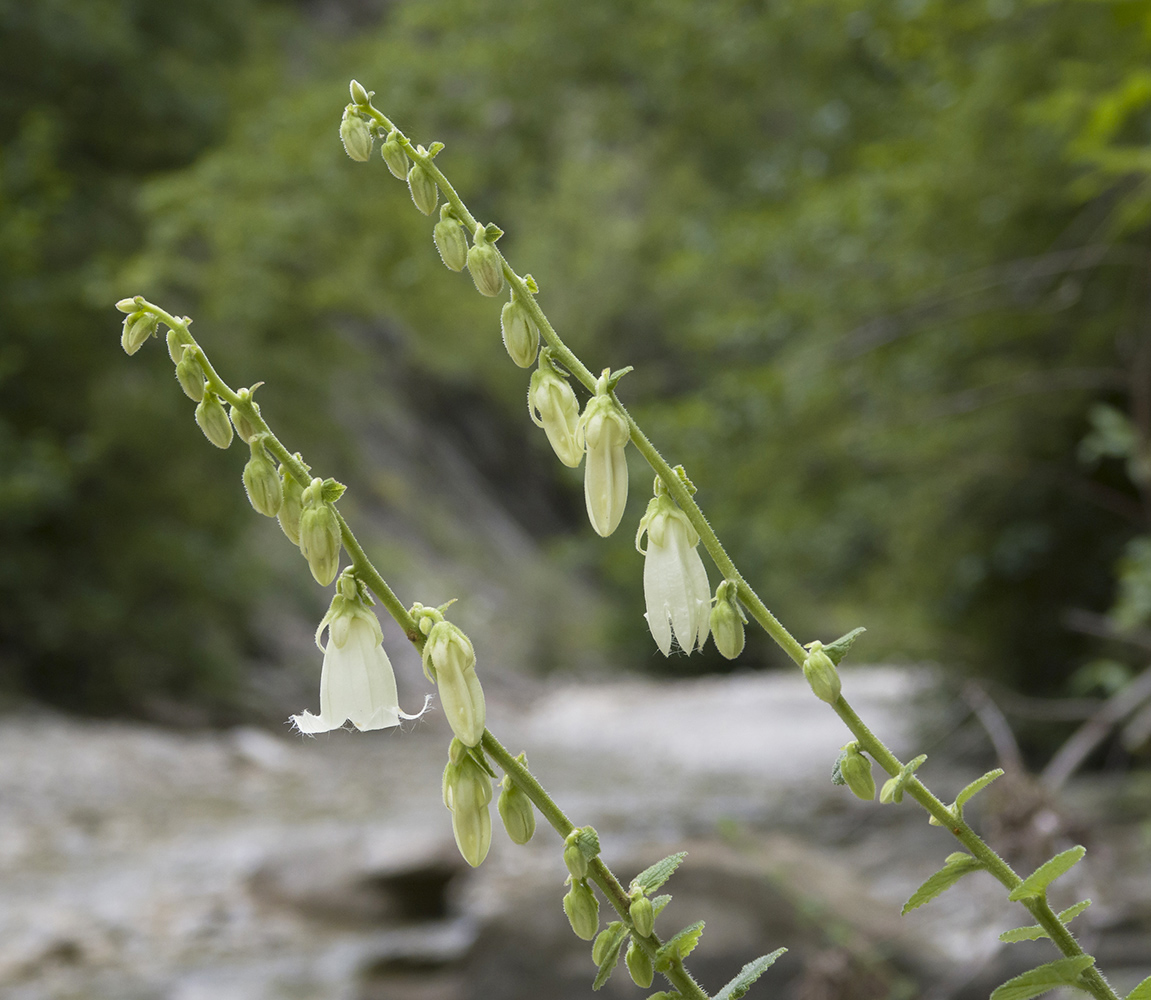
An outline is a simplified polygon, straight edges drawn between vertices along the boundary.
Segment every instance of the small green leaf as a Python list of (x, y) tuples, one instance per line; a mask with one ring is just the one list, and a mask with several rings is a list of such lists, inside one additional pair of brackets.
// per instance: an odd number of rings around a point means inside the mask
[(902, 802), (905, 785), (915, 772), (927, 759), (927, 755), (923, 754), (904, 765), (898, 775), (885, 782), (881, 791), (880, 800), (883, 803), (893, 802), (897, 804)]
[(485, 237), (487, 242), (493, 244), (497, 242), (504, 234), (503, 230), (493, 223), (490, 223), (485, 226)]
[(1084, 846), (1077, 846), (1057, 855), (1041, 866), (1010, 893), (1008, 898), (1013, 902), (1041, 896), (1052, 882), (1072, 868), (1086, 853)]
[(1094, 964), (1095, 960), (1093, 956), (1083, 955), (1057, 960), (1028, 971), (1008, 981), (992, 992), (990, 1000), (1027, 1000), (1061, 986), (1077, 986), (1077, 979), (1084, 970)]
[(607, 982), (618, 963), (623, 944), (629, 937), (625, 934), (620, 934), (611, 945), (600, 965), (592, 987), (593, 991), (597, 991)]
[(716, 994), (713, 1000), (740, 1000), (759, 977), (781, 956), (786, 952), (787, 948), (780, 948), (768, 955), (762, 956), (745, 965), (739, 973)]
[(321, 497), (324, 503), (334, 503), (339, 500), (348, 487), (331, 478), (323, 480), (321, 491)]
[(958, 793), (952, 808), (958, 811), (958, 815), (962, 817), (962, 808), (970, 799), (1005, 773), (1002, 769), (996, 769), (988, 772), (968, 785)]
[(849, 744), (840, 750), (835, 762), (831, 776), (831, 780), (832, 784), (841, 786), (846, 784), (846, 780), (843, 776), (841, 767), (843, 762), (848, 755), (848, 748), (854, 744)]
[(1140, 983), (1127, 995), (1126, 1000), (1151, 1000), (1151, 976)]
[(632, 885), (641, 888), (645, 894), (649, 894), (664, 884), (671, 876), (686, 856), (686, 852), (681, 852), (664, 858), (643, 871), (633, 879)]
[(983, 864), (972, 856), (959, 852), (949, 856), (944, 867), (928, 878), (912, 895), (902, 909), (904, 915), (935, 898), (953, 885), (966, 874), (984, 868)]
[(1069, 924), (1072, 920), (1083, 912), (1091, 905), (1092, 901), (1088, 899), (1077, 903), (1058, 913), (1057, 917), (1064, 925)]
[(444, 143), (439, 141), (433, 141), (427, 151), (429, 157), (433, 158), (445, 148)]
[(632, 365), (627, 367), (611, 372), (607, 380), (607, 387), (608, 391), (614, 391), (616, 387), (622, 378), (635, 369)]
[(827, 654), (834, 664), (838, 666), (847, 654), (857, 637), (867, 630), (863, 627), (858, 627), (845, 634), (830, 644), (823, 647), (823, 651)]
[[(1003, 933), (999, 936), (1001, 941), (1008, 943), (1015, 943), (1030, 940), (1037, 940), (1049, 937), (1048, 932), (1040, 925), (1036, 924), (1017, 928)], [(1091, 900), (1084, 900), (1060, 912), (1057, 917), (1063, 924), (1067, 924), (1091, 905)]]
[(697, 945), (704, 928), (704, 921), (698, 921), (683, 929), (662, 945), (656, 953), (655, 967), (657, 971), (664, 972), (671, 968), (672, 963), (676, 960), (686, 957)]
[(533, 295), (538, 294), (539, 290), (538, 284), (532, 275), (529, 273), (524, 276), (523, 281), (528, 291)]
[(657, 917), (662, 910), (669, 904), (673, 896), (666, 894), (652, 898), (653, 917)]

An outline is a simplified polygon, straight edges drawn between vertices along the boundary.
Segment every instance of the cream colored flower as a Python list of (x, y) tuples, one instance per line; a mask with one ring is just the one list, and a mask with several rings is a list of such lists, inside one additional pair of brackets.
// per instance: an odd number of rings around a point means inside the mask
[[(670, 496), (661, 493), (652, 499), (637, 531), (636, 548), (645, 555), (644, 586), (648, 626), (658, 646), (665, 656), (670, 655), (673, 636), (683, 650), (688, 653), (703, 646), (708, 636), (711, 593), (706, 571), (697, 549), (699, 537), (687, 517)], [(646, 551), (639, 546), (644, 532), (648, 535)]]
[(586, 406), (579, 423), (579, 439), (586, 448), (585, 483), (585, 500), (590, 521), (597, 533), (604, 537), (610, 536), (619, 524), (626, 506), (628, 490), (628, 476), (625, 448), (630, 438), (630, 426), (606, 386), (606, 372), (599, 380), (596, 393)]

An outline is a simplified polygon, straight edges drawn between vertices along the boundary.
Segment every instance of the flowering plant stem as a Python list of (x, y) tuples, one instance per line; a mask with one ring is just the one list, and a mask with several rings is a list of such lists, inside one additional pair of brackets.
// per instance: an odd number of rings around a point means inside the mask
[[(738, 596), (752, 616), (793, 661), (802, 666), (807, 652), (797, 639), (781, 624), (739, 572), (687, 487), (612, 392), (612, 396), (629, 423), (631, 441), (663, 482), (695, 528), (705, 549), (726, 579), (736, 584)], [(1022, 878), (963, 821), (958, 809), (950, 809), (912, 774), (904, 784), (904, 790), (953, 835), (1009, 892), (1021, 884)], [(562, 340), (539, 305), (525, 278), (516, 272), (496, 246), (503, 273), (540, 330), (554, 360), (563, 364), (589, 391), (595, 391), (597, 378)], [(368, 101), (356, 103), (356, 110), (396, 137), (409, 158), (423, 167), (435, 181), (453, 213), (471, 233), (479, 224), (434, 160), (434, 155), (415, 145)], [(867, 726), (841, 694), (831, 705), (865, 751), (892, 777), (899, 775), (905, 766)], [(1083, 948), (1047, 902), (1045, 893), (1021, 901), (1066, 958), (1085, 956)], [(1082, 972), (1078, 985), (1100, 1000), (1120, 1000), (1099, 971), (1092, 966)], [(558, 811), (548, 819), (563, 835), (566, 821)]]

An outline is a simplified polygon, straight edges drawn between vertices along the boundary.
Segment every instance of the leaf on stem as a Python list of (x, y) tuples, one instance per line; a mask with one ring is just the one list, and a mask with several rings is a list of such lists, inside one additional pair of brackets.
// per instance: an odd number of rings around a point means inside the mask
[(863, 627), (858, 627), (845, 634), (830, 644), (824, 646), (823, 650), (837, 667), (844, 658), (845, 658), (857, 637), (867, 630)]
[(323, 480), (322, 489), (322, 501), (326, 503), (334, 503), (339, 500), (348, 487), (331, 478)]
[(671, 876), (686, 856), (686, 852), (681, 852), (664, 858), (643, 871), (633, 879), (632, 885), (641, 888), (645, 894), (649, 894), (664, 884)]
[(958, 814), (962, 817), (962, 808), (973, 797), (1005, 773), (1002, 769), (995, 769), (974, 780), (957, 794), (953, 808), (958, 810)]
[(600, 965), (592, 987), (593, 991), (597, 991), (607, 982), (618, 963), (623, 945), (628, 938), (628, 934), (620, 934), (611, 944)]
[(672, 897), (669, 893), (652, 898), (653, 918), (658, 916), (671, 900)]
[[(1040, 925), (1036, 924), (1017, 928), (1002, 933), (998, 938), (1005, 943), (1013, 943), (1050, 937), (1047, 931)], [(1057, 916), (1061, 923), (1067, 924), (1092, 904), (1090, 899), (1080, 902), (1060, 912)], [(1147, 1000), (1151, 1000), (1150, 993)]]
[(1010, 893), (1008, 898), (1013, 902), (1041, 896), (1052, 882), (1072, 868), (1086, 853), (1084, 846), (1077, 846), (1057, 855), (1041, 866)]
[(1096, 961), (1091, 955), (1081, 955), (1054, 961), (1028, 971), (1008, 981), (992, 992), (990, 1000), (1026, 1000), (1061, 986), (1076, 986), (1079, 975)]
[(716, 994), (713, 1000), (740, 1000), (759, 977), (781, 956), (786, 952), (787, 948), (780, 948), (773, 952), (756, 959), (745, 965), (739, 973)]
[(1151, 1000), (1151, 976), (1140, 983), (1127, 995), (1126, 1000)]
[(903, 916), (933, 899), (949, 888), (965, 875), (974, 871), (980, 870), (985, 866), (979, 860), (962, 852), (956, 852), (948, 857), (944, 867), (928, 878), (912, 895), (902, 909)]
[(657, 950), (655, 962), (655, 970), (665, 973), (677, 959), (681, 960), (689, 954), (698, 943), (704, 928), (704, 921), (698, 921), (683, 929), (666, 942)]

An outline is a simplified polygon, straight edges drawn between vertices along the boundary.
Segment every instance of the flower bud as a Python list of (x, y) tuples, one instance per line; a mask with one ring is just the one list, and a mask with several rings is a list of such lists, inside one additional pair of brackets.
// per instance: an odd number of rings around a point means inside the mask
[(130, 356), (137, 352), (143, 345), (157, 330), (159, 318), (156, 314), (148, 310), (139, 310), (125, 317), (123, 324), (121, 343), (123, 349)]
[(340, 129), (340, 137), (347, 155), (354, 160), (360, 162), (366, 162), (369, 158), (372, 150), (373, 140), (371, 132), (366, 122), (357, 114), (349, 110), (345, 110)]
[(333, 508), (322, 499), (322, 480), (316, 478), (304, 492), (304, 506), (300, 522), (300, 548), (308, 562), (313, 576), (320, 585), (327, 586), (333, 582), (338, 572), (341, 538), (340, 527)]
[(504, 345), (511, 359), (521, 368), (528, 368), (535, 364), (539, 349), (539, 330), (524, 304), (513, 291), (513, 299), (504, 305), (501, 314), (501, 327)]
[(565, 837), (565, 846), (563, 856), (565, 864), (573, 878), (581, 879), (586, 877), (588, 869), (588, 860), (598, 855), (600, 850), (598, 835), (591, 826), (574, 829)]
[(139, 311), (143, 301), (142, 297), (137, 296), (132, 298), (125, 298), (120, 300), (115, 304), (115, 308), (119, 311), (126, 314), (131, 314)]
[(841, 692), (841, 682), (835, 666), (829, 656), (825, 653), (821, 641), (811, 643), (803, 667), (804, 674), (813, 691), (818, 698), (830, 704), (834, 703), (839, 697)]
[(596, 394), (588, 403), (580, 419), (579, 433), (586, 446), (585, 481), (585, 500), (590, 522), (598, 534), (606, 538), (613, 533), (623, 516), (628, 494), (628, 476), (626, 458), (624, 450), (630, 438), (630, 427), (606, 387), (606, 372), (597, 385)]
[[(250, 443), (259, 431), (251, 419), (244, 406), (239, 407), (232, 405), (229, 409), (229, 415), (239, 437), (246, 443)], [(251, 391), (243, 387), (237, 394), (244, 403), (248, 403), (251, 399)], [(251, 406), (258, 412), (258, 406), (252, 401)]]
[(737, 658), (744, 648), (745, 640), (744, 619), (734, 600), (734, 587), (724, 580), (717, 589), (715, 603), (710, 614), (710, 628), (715, 646), (722, 655), (729, 660)]
[(371, 99), (371, 95), (366, 90), (357, 80), (350, 81), (350, 91), (351, 101), (358, 105), (368, 105)]
[(182, 349), (182, 355), (176, 366), (175, 374), (184, 393), (191, 399), (198, 402), (203, 399), (205, 388), (204, 372), (195, 355), (195, 349), (189, 345)]
[(643, 937), (651, 936), (654, 926), (654, 913), (651, 900), (639, 890), (633, 895), (629, 908), (629, 915), (636, 933)]
[(566, 867), (574, 878), (581, 879), (586, 877), (588, 866), (587, 859), (576, 843), (569, 838), (568, 842), (564, 845), (563, 858)]
[(281, 481), (282, 501), (276, 516), (285, 535), (296, 545), (300, 545), (300, 530), (302, 510), (302, 501), (303, 487), (288, 471), (285, 466), (281, 465), (279, 471)]
[(283, 496), (281, 480), (260, 439), (256, 438), (252, 443), (250, 459), (243, 471), (243, 481), (250, 503), (256, 511), (270, 517), (276, 516), (282, 504)]
[(567, 380), (558, 374), (551, 362), (549, 353), (546, 348), (541, 352), (539, 366), (532, 375), (528, 395), (529, 414), (536, 425), (544, 429), (550, 443), (557, 456), (566, 466), (574, 468), (579, 466), (583, 458), (584, 450), (578, 439), (579, 404)]
[(879, 801), (883, 804), (898, 803), (902, 801), (902, 788), (897, 777), (892, 777), (885, 782), (880, 791)]
[(585, 879), (572, 879), (570, 889), (563, 899), (563, 907), (575, 934), (583, 940), (591, 940), (596, 937), (599, 927), (599, 904), (594, 892)]
[(461, 271), (466, 264), (468, 247), (466, 237), (462, 226), (450, 212), (450, 206), (444, 204), (440, 217), (433, 230), (434, 242), (444, 264), (450, 269), (457, 272)]
[(593, 945), (592, 954), (593, 961), (597, 966), (602, 964), (615, 944), (618, 938), (622, 937), (624, 926), (622, 922), (617, 920), (612, 922), (597, 936)]
[(490, 777), (474, 759), (466, 755), (456, 763), (450, 760), (445, 770), (444, 787), (444, 798), (452, 814), (453, 831), (460, 853), (470, 866), (479, 867), (491, 846), (491, 824), (489, 806), (492, 794)]
[(417, 208), (425, 215), (431, 215), (438, 203), (439, 193), (436, 181), (423, 165), (415, 163), (408, 172), (407, 180), (412, 199)]
[(166, 339), (169, 355), (173, 363), (178, 365), (184, 356), (184, 349), (186, 345), (181, 341), (179, 335), (175, 329), (169, 328)]
[(871, 801), (875, 798), (876, 787), (872, 772), (872, 765), (870, 759), (863, 755), (856, 744), (850, 744), (840, 763), (840, 772), (846, 784), (857, 797), (865, 801)]
[(508, 835), (514, 843), (522, 845), (530, 841), (534, 834), (536, 821), (533, 806), (525, 791), (506, 774), (502, 782), (502, 790), (498, 800), (498, 809)]
[(225, 449), (230, 446), (234, 431), (220, 400), (213, 392), (206, 390), (202, 399), (195, 409), (195, 420), (209, 441), (218, 448)]
[(407, 176), (409, 167), (408, 157), (398, 137), (399, 133), (393, 129), (381, 146), (381, 155), (390, 172), (398, 179), (404, 180)]
[(654, 974), (652, 959), (634, 939), (630, 943), (626, 953), (625, 960), (631, 977), (636, 985), (646, 989), (652, 985)]
[(467, 746), (476, 746), (482, 737), (486, 722), (486, 707), (483, 691), (475, 671), (475, 651), (469, 639), (458, 627), (447, 621), (441, 620), (434, 624), (428, 634), (423, 653), (425, 669), (436, 681), (444, 713), (456, 736)]
[(498, 250), (488, 241), (483, 225), (477, 224), (472, 246), (467, 252), (467, 265), (477, 289), (485, 296), (493, 297), (500, 294), (503, 288), (503, 276), (502, 263)]

